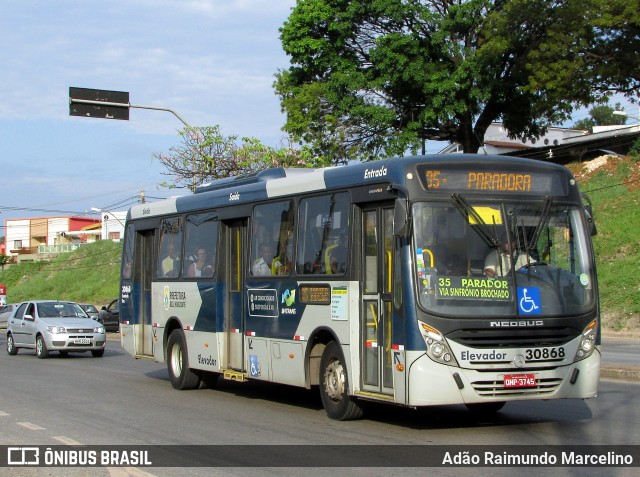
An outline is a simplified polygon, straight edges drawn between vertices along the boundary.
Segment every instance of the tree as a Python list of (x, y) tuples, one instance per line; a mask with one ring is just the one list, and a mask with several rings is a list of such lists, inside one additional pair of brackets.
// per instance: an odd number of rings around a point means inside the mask
[(282, 46), (291, 59), (290, 69), (278, 71), (274, 86), (287, 117), (284, 129), (295, 139), (310, 143), (314, 152), (326, 154), (336, 163), (421, 150), (428, 139), (460, 142), (465, 152), (477, 152), (488, 126), (499, 119), (512, 137), (540, 137), (549, 125), (566, 121), (575, 107), (605, 99), (612, 89), (629, 93), (638, 82), (638, 10), (638, 0), (299, 0), (281, 30)]
[(4, 266), (12, 261), (12, 258), (3, 254), (0, 254), (0, 270), (4, 270)]
[(620, 103), (616, 103), (615, 108), (607, 105), (599, 105), (592, 108), (589, 112), (590, 117), (575, 122), (573, 128), (587, 130), (593, 132), (593, 126), (616, 125), (624, 125), (626, 122), (626, 117), (612, 114), (616, 111), (624, 110), (623, 109)]
[(162, 186), (173, 188), (188, 188), (193, 192), (197, 185), (216, 179), (257, 172), (270, 167), (317, 167), (325, 165), (322, 158), (312, 156), (308, 148), (296, 149), (290, 145), (279, 149), (271, 148), (260, 143), (257, 139), (244, 137), (238, 142), (238, 136), (223, 136), (219, 126), (185, 128), (181, 131), (182, 145), (171, 149), (169, 154), (154, 154), (154, 157), (164, 165), (167, 171), (161, 174), (172, 177), (170, 181), (162, 183)]

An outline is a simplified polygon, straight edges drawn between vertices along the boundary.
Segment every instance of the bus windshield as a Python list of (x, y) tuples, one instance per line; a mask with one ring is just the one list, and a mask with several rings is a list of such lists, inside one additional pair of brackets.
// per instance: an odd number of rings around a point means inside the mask
[(549, 198), (535, 202), (498, 202), (485, 199), (463, 197), (454, 194), (449, 202), (420, 202), (413, 205), (415, 258), (415, 271), (420, 305), (429, 312), (458, 317), (549, 317), (581, 314), (591, 310), (596, 303), (594, 269), (588, 244), (587, 231), (580, 206), (556, 204)]

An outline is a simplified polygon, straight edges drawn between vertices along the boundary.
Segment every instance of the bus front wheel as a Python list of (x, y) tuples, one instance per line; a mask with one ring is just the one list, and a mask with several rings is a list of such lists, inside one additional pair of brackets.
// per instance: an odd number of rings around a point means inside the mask
[(344, 356), (339, 346), (335, 341), (330, 341), (322, 354), (320, 370), (320, 393), (324, 409), (329, 417), (336, 420), (352, 420), (361, 418), (363, 414), (363, 410), (357, 400), (348, 395), (349, 384)]
[(200, 384), (200, 376), (189, 368), (186, 340), (182, 329), (176, 329), (170, 334), (167, 344), (167, 362), (170, 379), (172, 385), (175, 389), (184, 390), (197, 388)]

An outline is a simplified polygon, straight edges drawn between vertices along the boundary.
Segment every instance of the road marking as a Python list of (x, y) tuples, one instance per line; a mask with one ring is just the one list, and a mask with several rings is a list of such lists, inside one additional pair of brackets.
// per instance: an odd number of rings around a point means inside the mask
[(31, 430), (44, 430), (46, 429), (35, 424), (28, 422), (17, 422), (17, 424)]
[(155, 475), (144, 471), (137, 468), (129, 467), (131, 468), (107, 468), (111, 477), (156, 477)]
[(70, 438), (63, 436), (53, 436), (53, 439), (57, 440), (63, 443), (63, 444), (77, 446), (82, 446), (83, 444)]
[(5, 412), (1, 411), (0, 411), (0, 417), (8, 416), (11, 415)]

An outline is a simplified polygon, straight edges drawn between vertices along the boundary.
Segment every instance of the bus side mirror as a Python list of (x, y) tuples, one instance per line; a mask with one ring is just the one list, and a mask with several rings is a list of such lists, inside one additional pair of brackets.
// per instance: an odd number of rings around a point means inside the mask
[(406, 199), (395, 199), (394, 216), (394, 235), (401, 238), (407, 238), (409, 234), (408, 217), (408, 212), (407, 203)]

